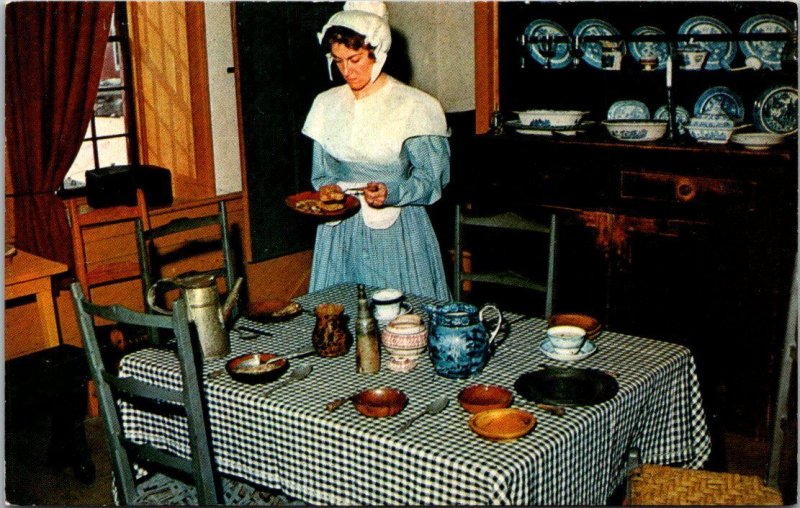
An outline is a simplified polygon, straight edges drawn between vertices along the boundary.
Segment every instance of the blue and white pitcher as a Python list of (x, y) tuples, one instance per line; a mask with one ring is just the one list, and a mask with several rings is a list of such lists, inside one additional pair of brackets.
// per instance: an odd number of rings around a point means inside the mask
[[(436, 373), (447, 378), (467, 378), (477, 374), (483, 369), (491, 355), (491, 347), (499, 331), (502, 321), (502, 315), (498, 308), (492, 305), (486, 305), (479, 310), (475, 305), (462, 302), (452, 302), (441, 305), (425, 305), (424, 308), (430, 316), (428, 339), (428, 351)], [(483, 316), (487, 310), (494, 310), (498, 317), (497, 324), (491, 333), (487, 332)]]

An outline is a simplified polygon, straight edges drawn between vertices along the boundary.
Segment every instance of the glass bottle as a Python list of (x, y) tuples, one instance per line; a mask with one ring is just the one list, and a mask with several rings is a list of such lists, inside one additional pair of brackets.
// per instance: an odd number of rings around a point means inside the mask
[(370, 312), (364, 285), (360, 284), (357, 286), (358, 304), (358, 308), (355, 326), (356, 334), (356, 372), (366, 374), (377, 373), (380, 369), (380, 348), (377, 323), (371, 312)]

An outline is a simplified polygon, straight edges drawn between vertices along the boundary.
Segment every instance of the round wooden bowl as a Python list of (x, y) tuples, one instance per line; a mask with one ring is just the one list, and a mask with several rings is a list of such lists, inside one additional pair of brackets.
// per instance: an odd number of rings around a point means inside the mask
[(457, 397), (459, 403), (465, 410), (473, 414), (488, 410), (494, 409), (505, 408), (511, 405), (513, 395), (511, 391), (503, 387), (497, 385), (475, 384), (467, 387), (460, 391)]
[(587, 339), (594, 340), (599, 334), (602, 328), (602, 327), (598, 320), (590, 316), (576, 313), (564, 313), (560, 314), (554, 314), (548, 319), (548, 327), (561, 326), (575, 326), (583, 329), (586, 331)]
[[(226, 369), (231, 378), (244, 383), (253, 384), (273, 381), (280, 377), (287, 369), (289, 364), (288, 360), (284, 358), (268, 365), (259, 366), (264, 362), (279, 355), (264, 353), (251, 353), (238, 356), (230, 360), (226, 364)], [(258, 364), (255, 363), (254, 356), (258, 357)]]
[(479, 435), (488, 439), (496, 441), (510, 441), (516, 439), (525, 435), (535, 427), (537, 421), (534, 415), (527, 411), (517, 408), (502, 408), (489, 410), (474, 414), (468, 422), (471, 429)]
[(406, 395), (397, 389), (385, 387), (364, 390), (353, 397), (353, 404), (359, 412), (368, 417), (377, 418), (392, 416), (402, 411), (408, 400)]

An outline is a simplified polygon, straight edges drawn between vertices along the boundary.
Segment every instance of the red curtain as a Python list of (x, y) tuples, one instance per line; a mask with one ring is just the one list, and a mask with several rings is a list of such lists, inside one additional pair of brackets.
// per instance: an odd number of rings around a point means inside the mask
[(16, 246), (26, 251), (73, 266), (70, 234), (62, 201), (55, 195), (78, 152), (93, 112), (114, 6), (112, 2), (83, 2), (14, 2), (6, 4), (6, 141), (7, 159), (15, 193), (14, 207)]

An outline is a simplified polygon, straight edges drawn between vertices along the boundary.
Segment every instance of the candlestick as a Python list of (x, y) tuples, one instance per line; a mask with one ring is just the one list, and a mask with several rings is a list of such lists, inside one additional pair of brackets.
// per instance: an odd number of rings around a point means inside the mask
[(672, 76), (673, 64), (671, 56), (670, 55), (667, 59), (666, 66), (666, 85), (668, 88), (672, 86)]

